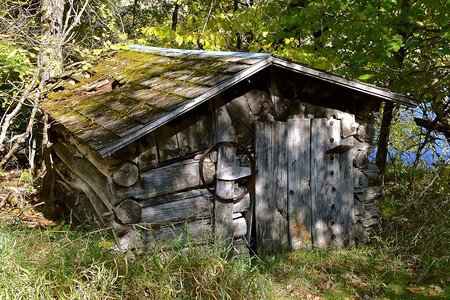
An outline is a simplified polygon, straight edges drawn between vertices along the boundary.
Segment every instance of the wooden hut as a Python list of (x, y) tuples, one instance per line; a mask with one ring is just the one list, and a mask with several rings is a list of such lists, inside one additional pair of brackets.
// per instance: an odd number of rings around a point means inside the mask
[(367, 158), (373, 151), (373, 114), (384, 100), (408, 106), (417, 105), (413, 100), (374, 86), (346, 79), (268, 54), (195, 51), (136, 46), (131, 46), (126, 50), (112, 52), (91, 63), (88, 69), (71, 71), (52, 81), (42, 107), (53, 119), (50, 131), (52, 146), (46, 158), (49, 171), (44, 183), (48, 200), (80, 221), (90, 217), (100, 226), (117, 227), (121, 241), (131, 241), (137, 232), (130, 224), (140, 223), (150, 225), (151, 230), (143, 232), (148, 244), (189, 235), (201, 242), (208, 242), (213, 233), (225, 243), (243, 244), (252, 238), (260, 252), (315, 245), (319, 247), (340, 247), (353, 244), (364, 236), (365, 229), (378, 221), (377, 210), (372, 201), (379, 195), (379, 188), (373, 184), (379, 170)]

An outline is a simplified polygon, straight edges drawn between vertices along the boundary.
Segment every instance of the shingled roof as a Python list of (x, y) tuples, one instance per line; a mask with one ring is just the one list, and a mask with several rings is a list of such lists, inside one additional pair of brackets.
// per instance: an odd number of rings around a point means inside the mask
[(50, 88), (47, 97), (41, 104), (42, 109), (51, 115), (55, 120), (104, 157), (114, 152), (173, 119), (212, 98), (226, 89), (270, 66), (282, 68), (366, 94), (384, 100), (410, 106), (416, 105), (415, 101), (375, 86), (347, 79), (282, 59), (269, 54), (183, 50), (129, 45), (129, 49), (111, 53), (96, 60), (88, 70), (78, 70), (65, 73)]

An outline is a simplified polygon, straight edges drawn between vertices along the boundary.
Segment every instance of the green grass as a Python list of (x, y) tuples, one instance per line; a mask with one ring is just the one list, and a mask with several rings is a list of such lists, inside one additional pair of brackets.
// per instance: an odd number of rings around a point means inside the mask
[[(213, 245), (200, 247), (187, 243), (183, 245), (176, 244), (157, 251), (130, 255), (110, 250), (112, 239), (105, 231), (93, 231), (82, 227), (72, 228), (64, 224), (50, 228), (29, 228), (18, 219), (0, 222), (0, 299), (200, 299), (438, 299), (450, 299), (449, 252), (449, 198), (448, 169), (436, 171), (406, 170), (396, 173), (397, 178), (389, 177), (384, 192), (384, 198), (377, 203), (382, 212), (382, 223), (373, 230), (369, 244), (351, 249), (339, 250), (305, 250), (248, 259), (225, 259), (223, 253)], [(189, 251), (183, 252), (177, 250), (188, 246)]]

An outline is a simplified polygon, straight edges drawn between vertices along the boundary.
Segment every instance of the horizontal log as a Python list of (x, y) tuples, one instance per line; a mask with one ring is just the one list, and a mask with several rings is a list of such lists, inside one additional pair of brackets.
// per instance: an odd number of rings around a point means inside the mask
[[(143, 200), (138, 201), (139, 205), (143, 208), (162, 204), (172, 202), (174, 202), (186, 199), (192, 199), (198, 197), (207, 197), (210, 201), (214, 201), (214, 196), (209, 193), (206, 189), (194, 189), (188, 191), (179, 193), (161, 196), (149, 199)], [(250, 204), (250, 197), (248, 193), (247, 195), (242, 198), (237, 202), (233, 204), (233, 213), (240, 213), (248, 211)]]
[(106, 177), (92, 164), (88, 160), (81, 158), (76, 159), (73, 154), (70, 150), (59, 143), (55, 143), (53, 148), (54, 152), (73, 173), (84, 181), (93, 190), (108, 208), (109, 210), (113, 210), (112, 209), (111, 201), (112, 203), (113, 196), (108, 188), (108, 182)]
[(366, 219), (375, 217), (379, 217), (379, 211), (375, 205), (376, 204), (370, 203), (364, 205), (364, 218)]
[(373, 124), (360, 124), (357, 129), (357, 133), (354, 136), (360, 141), (365, 142), (369, 142), (373, 140), (374, 134), (374, 129), (375, 131)]
[[(175, 193), (184, 190), (201, 186), (201, 183), (199, 175), (199, 162), (192, 159), (188, 159), (183, 161), (175, 163), (159, 168), (140, 173), (140, 184), (136, 184), (128, 188), (118, 188), (112, 191), (115, 197), (115, 202), (128, 198), (141, 199), (147, 199), (163, 195)], [(213, 181), (215, 170), (215, 164), (209, 160), (205, 159), (203, 166), (203, 172), (206, 183), (210, 183)]]
[(87, 146), (79, 142), (73, 137), (68, 140), (69, 141), (60, 139), (59, 143), (67, 149), (76, 159), (84, 159), (88, 161), (101, 173), (106, 177), (112, 177), (114, 182), (120, 186), (128, 187), (134, 184), (138, 178), (138, 167), (135, 165), (123, 160), (118, 160), (111, 157), (101, 158), (99, 154), (91, 149)]
[(213, 196), (207, 193), (197, 191), (197, 193), (191, 193), (187, 195), (183, 193), (176, 195), (172, 195), (175, 201), (144, 207), (142, 209), (142, 222), (153, 224), (159, 224), (181, 222), (192, 219), (211, 218), (213, 211)]
[(353, 215), (354, 213), (354, 221), (359, 221), (363, 219), (364, 212), (364, 208), (363, 204), (359, 201), (355, 199), (354, 202)]
[(366, 228), (372, 227), (373, 226), (379, 223), (380, 221), (378, 217), (373, 217), (371, 218), (366, 218), (363, 220), (362, 221), (363, 226)]
[(358, 150), (354, 152), (353, 165), (358, 168), (362, 169), (367, 168), (369, 164), (368, 153), (363, 149), (358, 149)]
[(139, 205), (143, 208), (162, 204), (172, 202), (174, 202), (186, 199), (190, 199), (198, 197), (206, 197), (212, 201), (213, 201), (213, 196), (205, 189), (195, 189), (173, 194), (165, 195), (152, 198), (143, 200), (138, 200)]

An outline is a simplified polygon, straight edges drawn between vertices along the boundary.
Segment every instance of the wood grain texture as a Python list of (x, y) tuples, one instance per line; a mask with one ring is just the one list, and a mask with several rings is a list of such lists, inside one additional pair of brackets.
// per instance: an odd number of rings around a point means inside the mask
[(288, 189), (289, 225), (290, 244), (292, 249), (297, 249), (303, 247), (310, 247), (312, 244), (311, 211), (310, 168), (310, 119), (293, 119), (288, 121), (288, 134), (287, 138), (288, 144), (288, 159), (287, 163), (288, 173)]
[(342, 225), (339, 220), (341, 204), (338, 198), (340, 192), (338, 191), (340, 178), (339, 171), (339, 160), (336, 156), (339, 154), (325, 154), (326, 151), (340, 145), (340, 122), (335, 119), (312, 119), (311, 138), (311, 179), (312, 211), (313, 241), (315, 245), (321, 248), (329, 247), (334, 244), (340, 245), (343, 244), (342, 235)]
[(196, 131), (196, 135), (200, 149), (205, 149), (214, 144), (216, 140), (215, 132), (214, 115), (214, 105), (212, 100), (205, 105), (205, 109), (195, 115), (196, 120), (195, 127)]
[(75, 220), (79, 222), (80, 224), (85, 222), (90, 219), (98, 226), (103, 226), (102, 218), (98, 214), (92, 205), (90, 201), (82, 191), (76, 189), (68, 183), (57, 174), (55, 174), (55, 184), (54, 199), (59, 205), (63, 205), (68, 208), (70, 212), (73, 216)]
[(63, 139), (59, 140), (66, 148), (70, 147), (69, 145), (76, 147), (78, 153), (80, 153), (91, 163), (103, 174), (107, 177), (112, 176), (113, 172), (125, 162), (110, 156), (103, 158), (99, 155), (99, 153), (95, 151), (91, 148), (71, 135), (70, 133), (65, 134)]
[(138, 223), (141, 219), (142, 209), (138, 202), (135, 201), (131, 199), (127, 199), (118, 204), (114, 210), (117, 218), (122, 224), (127, 224)]
[[(199, 162), (192, 159), (188, 159), (183, 161), (171, 164), (160, 168), (154, 169), (140, 173), (140, 184), (127, 188), (116, 189), (114, 193), (116, 201), (122, 199), (130, 198), (141, 199), (146, 199), (162, 195), (174, 193), (187, 189), (202, 186), (199, 176), (198, 165), (199, 167)], [(203, 172), (206, 183), (211, 183), (215, 172), (215, 164), (205, 158)]]
[(235, 139), (237, 142), (246, 146), (251, 145), (254, 139), (254, 118), (250, 111), (250, 107), (246, 98), (244, 95), (234, 99), (227, 104), (226, 108), (231, 120), (233, 126), (235, 130)]
[(188, 240), (195, 243), (205, 243), (210, 241), (212, 237), (212, 231), (211, 220), (207, 218), (199, 220), (184, 221), (177, 223), (173, 223), (165, 226), (159, 227), (152, 227), (150, 231), (146, 231), (146, 235), (148, 243), (150, 247), (154, 247), (160, 244), (167, 244), (171, 242), (178, 241), (186, 241), (186, 239), (190, 239)]
[(115, 183), (120, 186), (127, 187), (129, 187), (135, 184), (138, 179), (139, 175), (139, 171), (138, 166), (135, 165), (130, 163), (124, 163), (120, 168), (113, 173), (112, 178)]
[(286, 132), (285, 124), (278, 122), (272, 122), (270, 123), (261, 123), (257, 125), (256, 140), (255, 144), (257, 173), (256, 177), (255, 198), (255, 209), (256, 231), (258, 253), (262, 253), (267, 252), (271, 253), (279, 251), (288, 246), (288, 225), (287, 216), (288, 212), (287, 201), (287, 170), (285, 166), (287, 162), (286, 151)]
[(222, 168), (217, 170), (216, 177), (218, 180), (229, 181), (237, 180), (242, 178), (249, 177), (251, 174), (251, 168), (247, 167), (241, 167), (237, 165), (233, 165), (235, 166), (230, 166)]
[[(182, 193), (171, 195), (171, 200), (173, 201), (150, 206), (146, 206), (142, 208), (142, 222), (147, 223), (160, 225), (186, 221), (187, 220), (210, 218), (212, 217), (213, 207), (213, 197), (208, 193), (199, 191), (195, 194), (191, 193), (190, 194)], [(144, 203), (140, 203), (141, 207)]]
[(256, 180), (255, 185), (255, 214), (256, 236), (257, 253), (262, 254), (271, 242), (269, 232), (270, 228), (266, 228), (270, 225), (269, 212), (269, 202), (267, 199), (272, 195), (266, 195), (267, 185), (267, 181), (269, 177), (267, 165), (269, 160), (269, 148), (271, 144), (271, 135), (270, 126), (265, 123), (258, 123), (256, 126), (255, 153)]
[[(213, 241), (211, 218), (205, 218), (198, 220), (192, 220), (175, 223), (159, 227), (155, 226), (145, 233), (150, 247), (153, 247), (159, 244), (167, 244), (174, 241), (180, 242), (189, 239), (190, 242), (197, 243), (205, 243)], [(236, 238), (240, 238), (246, 234), (247, 226), (245, 219), (243, 217), (233, 220), (233, 236)]]
[(280, 250), (288, 247), (288, 191), (287, 144), (287, 123), (283, 122), (272, 122), (272, 131), (273, 139), (272, 149), (274, 149), (273, 173), (275, 181), (271, 188), (274, 193), (272, 198), (275, 199), (275, 206), (276, 210), (274, 215), (275, 219), (274, 228), (276, 240), (278, 241)]
[(180, 151), (179, 155), (184, 156), (202, 149), (197, 138), (196, 127), (196, 120), (195, 115), (186, 115), (175, 127), (178, 144)]

